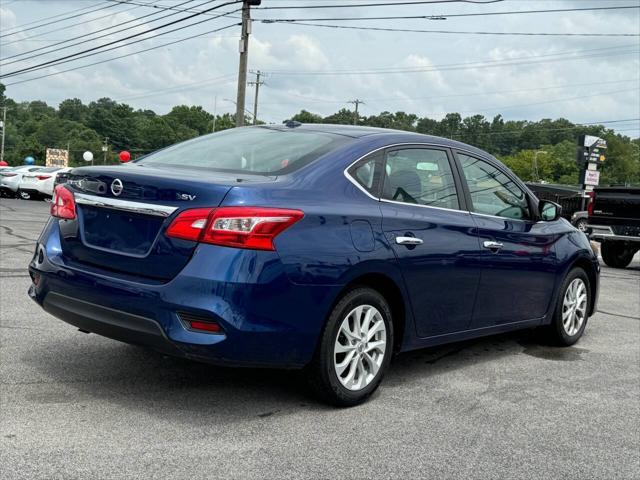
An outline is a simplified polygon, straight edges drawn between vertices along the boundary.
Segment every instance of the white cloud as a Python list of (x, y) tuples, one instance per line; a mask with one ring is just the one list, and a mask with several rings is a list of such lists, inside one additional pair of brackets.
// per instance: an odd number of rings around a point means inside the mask
[[(261, 69), (267, 73), (265, 86), (261, 91), (261, 117), (277, 123), (303, 108), (326, 115), (348, 106), (347, 101), (357, 97), (366, 102), (361, 111), (366, 115), (399, 110), (437, 117), (448, 111), (477, 112), (490, 117), (501, 112), (497, 107), (523, 106), (503, 110), (505, 118), (565, 117), (575, 122), (640, 117), (638, 93), (626, 92), (594, 97), (590, 94), (636, 88), (639, 82), (613, 83), (546, 90), (541, 87), (637, 79), (640, 68), (639, 54), (619, 55), (618, 46), (631, 45), (626, 51), (637, 50), (638, 38), (450, 35), (337, 30), (282, 24), (254, 23), (248, 62), (252, 70)], [(218, 110), (232, 111), (234, 106), (223, 98), (235, 99), (235, 76), (238, 66), (238, 27), (225, 31), (96, 66), (9, 87), (7, 94), (18, 100), (42, 99), (54, 104), (67, 97), (78, 97), (87, 102), (105, 96), (117, 99), (143, 95), (128, 101), (137, 108), (148, 108), (164, 113), (177, 103), (201, 104), (212, 111), (214, 95), (219, 97)], [(363, 25), (459, 30), (569, 32), (638, 32), (638, 11), (623, 11), (452, 18), (445, 21), (366, 21)], [(575, 1), (543, 0), (485, 6), (460, 4), (349, 10), (343, 9), (312, 11), (299, 9), (274, 13), (258, 12), (255, 17), (353, 16), (364, 15), (434, 14), (498, 10), (576, 7)], [(386, 67), (425, 68), (445, 65), (515, 59), (529, 56), (605, 48), (589, 58), (524, 64), (508, 67), (480, 67), (405, 74), (293, 75), (277, 71), (316, 72), (340, 70), (359, 71)], [(123, 23), (151, 11), (143, 8), (95, 20), (103, 11), (88, 16), (94, 20), (68, 30), (43, 35), (38, 41), (23, 41), (0, 47), (3, 57), (46, 45), (41, 39), (55, 41)], [(1, 8), (3, 29), (77, 8), (74, 2), (41, 2), (23, 1)], [(229, 19), (221, 19), (87, 59), (44, 70), (41, 74), (128, 53), (229, 24)], [(152, 95), (144, 95), (183, 84), (191, 87)], [(127, 25), (129, 34), (164, 22), (141, 26)], [(580, 6), (601, 6), (601, 1), (585, 0)], [(251, 108), (252, 90), (248, 89), (247, 108)], [(105, 42), (121, 37), (122, 33), (99, 40)], [(589, 96), (566, 102), (563, 98)], [(228, 75), (217, 81), (202, 81)], [(18, 34), (4, 40), (22, 38)]]

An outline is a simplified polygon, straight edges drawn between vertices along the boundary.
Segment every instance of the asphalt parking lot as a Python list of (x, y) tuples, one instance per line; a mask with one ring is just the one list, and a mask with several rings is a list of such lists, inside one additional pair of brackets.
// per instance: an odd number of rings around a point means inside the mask
[(0, 477), (7, 478), (339, 478), (536, 478), (623, 479), (640, 478), (640, 258), (624, 271), (603, 267), (599, 312), (591, 319), (584, 338), (574, 347), (563, 349), (539, 345), (531, 332), (522, 332), (404, 354), (395, 360), (381, 388), (366, 405), (343, 410), (326, 407), (307, 395), (299, 374), (275, 371), (224, 369), (166, 357), (150, 351), (81, 332), (43, 312), (26, 294), (30, 280), (26, 270), (35, 241), (48, 214), (48, 203), (1, 199), (0, 204)]

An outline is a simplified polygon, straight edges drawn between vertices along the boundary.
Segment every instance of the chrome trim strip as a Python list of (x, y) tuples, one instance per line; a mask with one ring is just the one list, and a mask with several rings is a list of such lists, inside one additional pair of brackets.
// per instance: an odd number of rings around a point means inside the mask
[(96, 207), (127, 211), (135, 213), (164, 217), (168, 217), (178, 209), (178, 207), (163, 205), (151, 204), (138, 202), (84, 194), (80, 193), (74, 193), (76, 203)]
[(630, 241), (640, 241), (640, 236), (623, 235), (619, 235), (614, 233), (612, 227), (608, 226), (594, 225), (588, 225), (592, 232), (588, 235), (590, 239), (596, 239), (594, 240), (602, 239)]
[[(361, 156), (349, 165), (342, 172), (349, 182), (350, 182), (370, 198), (378, 202), (390, 203), (400, 205), (436, 209), (467, 214), (472, 213), (466, 210), (445, 208), (446, 207), (437, 207), (428, 205), (412, 204), (379, 198), (377, 198), (372, 195), (357, 182), (348, 172), (351, 167), (366, 157), (382, 150), (397, 147), (405, 146), (436, 147), (442, 149), (450, 149), (453, 147), (434, 143), (423, 143), (407, 142), (388, 145), (372, 150)], [(464, 151), (473, 155), (480, 156), (473, 152), (456, 147), (456, 150)]]
[(452, 209), (444, 207), (438, 207), (429, 205), (415, 204), (395, 201), (391, 200), (384, 199), (380, 198), (379, 202), (389, 203), (394, 204), (406, 206), (415, 207), (427, 208), (432, 209), (441, 210), (460, 213), (468, 215), (472, 212), (466, 210), (456, 209)]

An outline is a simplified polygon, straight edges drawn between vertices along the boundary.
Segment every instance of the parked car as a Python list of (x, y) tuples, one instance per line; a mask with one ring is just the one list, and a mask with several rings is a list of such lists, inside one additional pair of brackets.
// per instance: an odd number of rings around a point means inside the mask
[(3, 196), (15, 197), (18, 193), (20, 181), (21, 181), (23, 174), (37, 171), (43, 168), (36, 166), (24, 165), (8, 169), (3, 169), (0, 173), (0, 191)]
[(18, 186), (18, 194), (21, 198), (26, 199), (45, 197), (52, 197), (55, 179), (60, 172), (69, 171), (71, 168), (63, 167), (45, 167), (33, 172), (27, 172), (23, 174)]
[(601, 254), (606, 265), (616, 268), (625, 268), (630, 264), (634, 256), (640, 249), (640, 187), (600, 187), (595, 189), (592, 195), (592, 200), (589, 205), (589, 220), (588, 231), (589, 237), (593, 240), (601, 242)]
[(540, 327), (558, 345), (572, 345), (580, 338), (595, 308), (598, 291), (599, 265), (586, 236), (561, 218), (558, 204), (538, 200), (515, 175), (491, 155), (468, 145), (442, 138), (364, 127), (289, 124), (232, 129), (184, 142), (125, 165), (76, 168), (70, 172), (67, 183), (56, 187), (50, 218), (39, 239), (29, 269), (33, 281), (28, 294), (48, 312), (80, 329), (126, 342), (147, 345), (169, 354), (217, 364), (301, 368), (316, 390), (331, 403), (346, 406), (362, 402), (377, 388), (394, 353), (518, 329)]
[(541, 200), (549, 200), (558, 203), (562, 208), (562, 216), (578, 229), (584, 232), (586, 231), (588, 214), (584, 209), (588, 202), (588, 197), (579, 187), (571, 185), (560, 185), (544, 183), (526, 183), (527, 187)]

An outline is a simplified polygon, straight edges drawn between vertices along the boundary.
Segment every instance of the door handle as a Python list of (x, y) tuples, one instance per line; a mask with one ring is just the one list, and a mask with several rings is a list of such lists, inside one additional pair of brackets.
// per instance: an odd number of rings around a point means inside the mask
[(492, 252), (496, 253), (502, 249), (504, 245), (501, 243), (494, 241), (484, 241), (483, 244), (484, 248), (490, 249)]
[(423, 244), (423, 240), (419, 238), (406, 236), (397, 236), (395, 239), (396, 243), (400, 245), (414, 246)]

